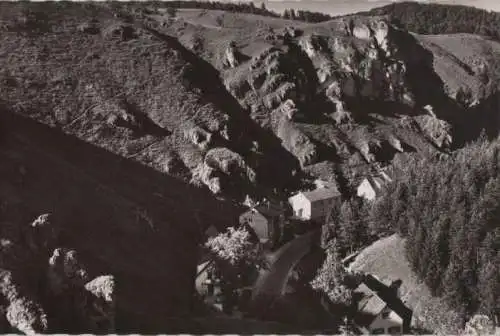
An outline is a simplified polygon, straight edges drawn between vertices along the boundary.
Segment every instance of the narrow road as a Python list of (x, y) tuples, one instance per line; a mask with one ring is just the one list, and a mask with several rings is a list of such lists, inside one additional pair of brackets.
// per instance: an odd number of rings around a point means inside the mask
[(310, 251), (316, 231), (312, 231), (297, 238), (286, 244), (274, 253), (268, 256), (269, 265), (269, 269), (261, 271), (261, 272), (255, 284), (252, 296), (252, 306), (255, 312), (262, 313), (280, 296), (284, 293), (288, 279), (293, 269), (300, 260)]

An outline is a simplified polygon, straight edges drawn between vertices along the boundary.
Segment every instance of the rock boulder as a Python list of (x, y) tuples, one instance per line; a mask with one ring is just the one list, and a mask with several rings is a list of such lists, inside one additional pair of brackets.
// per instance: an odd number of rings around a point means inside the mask
[(92, 294), (87, 307), (88, 310), (87, 315), (90, 329), (97, 333), (111, 333), (115, 332), (116, 300), (115, 290), (116, 286), (114, 277), (111, 275), (104, 275), (96, 278), (86, 284), (85, 285), (85, 289)]

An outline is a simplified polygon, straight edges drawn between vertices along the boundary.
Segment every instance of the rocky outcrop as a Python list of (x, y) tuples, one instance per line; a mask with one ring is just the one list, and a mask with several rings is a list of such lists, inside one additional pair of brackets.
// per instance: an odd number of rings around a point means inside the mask
[(360, 24), (353, 27), (352, 31), (352, 35), (356, 38), (363, 40), (368, 40), (372, 37), (372, 33), (370, 29), (367, 25), (363, 24)]
[(53, 249), (57, 241), (60, 229), (57, 227), (53, 221), (51, 214), (42, 214), (31, 223), (26, 233), (26, 239), (30, 249), (33, 253), (45, 255), (52, 249)]
[(238, 51), (234, 42), (231, 42), (227, 48), (226, 49), (224, 56), (224, 64), (229, 67), (231, 68), (235, 68), (236, 67), (240, 64)]
[(0, 332), (9, 332), (16, 331), (32, 335), (46, 333), (51, 327), (62, 328), (67, 332), (115, 333), (115, 281), (112, 275), (100, 276), (91, 281), (88, 271), (79, 258), (75, 249), (55, 247), (57, 243), (59, 230), (51, 214), (43, 214), (18, 232), (12, 224), (2, 223), (1, 236), (12, 238), (0, 238), (0, 313), (4, 318), (0, 318)]
[(74, 287), (78, 288), (82, 288), (89, 279), (88, 273), (82, 263), (78, 260), (78, 256), (75, 250), (64, 248), (56, 248), (49, 260), (49, 264), (47, 272), (48, 284), (51, 292), (55, 295), (60, 295), (65, 292)]
[(438, 148), (443, 149), (447, 149), (451, 146), (453, 141), (451, 125), (445, 121), (431, 115), (422, 115), (424, 116), (419, 116), (415, 119), (418, 124), (420, 128), (424, 133)]
[(403, 145), (402, 147), (402, 142), (397, 138), (394, 136), (390, 136), (387, 141), (393, 148), (400, 152), (404, 152)]
[(362, 143), (359, 149), (364, 158), (367, 162), (371, 163), (376, 161), (376, 157), (375, 154), (381, 147), (381, 142), (378, 140), (374, 140)]
[(210, 168), (220, 172), (232, 178), (247, 180), (253, 183), (256, 177), (254, 171), (246, 163), (241, 155), (226, 148), (220, 147), (218, 148), (214, 148), (207, 152), (205, 159), (205, 165)]
[(391, 52), (390, 48), (389, 37), (390, 28), (388, 23), (384, 21), (376, 21), (372, 23), (373, 37), (376, 43), (380, 50), (382, 50), (385, 54), (385, 56), (390, 56)]
[(280, 107), (280, 108), (284, 116), (289, 120), (295, 120), (299, 117), (300, 117), (299, 111), (296, 106), (293, 100), (289, 99), (282, 103)]
[(116, 300), (116, 295), (115, 290), (116, 286), (114, 277), (110, 275), (103, 275), (105, 276), (100, 276), (85, 284), (85, 289), (92, 294), (89, 300), (87, 316), (88, 316), (89, 330), (102, 333), (111, 333), (115, 332)]
[(302, 167), (316, 163), (319, 157), (317, 147), (308, 136), (287, 120), (283, 120), (277, 127), (276, 132), (277, 136), (283, 141), (283, 146), (296, 157)]
[(201, 172), (199, 173), (201, 182), (206, 185), (213, 194), (218, 195), (222, 193), (223, 189), (222, 181), (223, 177), (221, 177), (222, 173), (210, 167), (203, 165), (201, 168)]
[(29, 335), (33, 335), (47, 332), (48, 326), (47, 315), (35, 298), (25, 294), (23, 289), (14, 278), (12, 272), (4, 269), (0, 269), (0, 291), (3, 303), (0, 310), (4, 315), (9, 326), (3, 326), (4, 332), (8, 332), (8, 329), (13, 328), (18, 331)]
[(341, 99), (342, 97), (342, 90), (338, 81), (334, 81), (329, 86), (326, 91), (326, 96), (335, 106), (335, 111), (331, 114), (331, 118), (335, 121), (335, 124), (340, 125), (340, 124), (352, 122), (353, 120), (352, 116), (350, 112), (346, 110), (346, 106), (345, 102)]
[(194, 126), (190, 127), (186, 127), (184, 131), (184, 135), (186, 139), (196, 146), (201, 150), (207, 150), (211, 143), (212, 139), (212, 134), (199, 126)]
[(317, 42), (318, 37), (315, 35), (308, 35), (303, 38), (299, 41), (299, 45), (306, 54), (311, 58), (316, 57), (319, 49), (318, 40)]

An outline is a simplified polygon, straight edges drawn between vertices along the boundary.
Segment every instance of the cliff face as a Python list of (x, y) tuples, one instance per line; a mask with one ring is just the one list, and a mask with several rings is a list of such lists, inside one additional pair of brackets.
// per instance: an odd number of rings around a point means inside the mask
[[(160, 172), (179, 177), (194, 185), (201, 185), (218, 195), (241, 201), (248, 195), (259, 197), (270, 189), (297, 186), (312, 170), (314, 177), (332, 178), (329, 172), (316, 167), (329, 166), (350, 182), (350, 177), (369, 168), (373, 162), (388, 163), (397, 152), (447, 150), (479, 134), (480, 122), (473, 132), (464, 130), (467, 109), (481, 110), (483, 101), (492, 93), (469, 97), (467, 89), (461, 93), (449, 88), (442, 64), (442, 57), (426, 42), (391, 25), (381, 17), (348, 17), (318, 24), (307, 24), (278, 19), (213, 11), (179, 11), (176, 18), (167, 20), (162, 11), (150, 12), (103, 5), (65, 7), (44, 9), (37, 6), (4, 4), (5, 17), (19, 14), (20, 20), (6, 20), (0, 42), (10, 57), (1, 58), (3, 102), (18, 112), (124, 157), (147, 165)], [(209, 157), (224, 153), (218, 162), (232, 156), (249, 174), (225, 172), (221, 165), (207, 165), (208, 153), (217, 148)], [(491, 57), (484, 61), (477, 74), (493, 76), (489, 64)], [(32, 25), (43, 21), (43, 27), (32, 29)], [(459, 60), (450, 58), (450, 64), (458, 64)]]
[[(315, 25), (297, 25), (291, 29), (292, 22), (287, 22), (288, 27), (281, 29), (269, 27), (267, 34), (256, 34), (239, 42), (240, 52), (246, 55), (247, 61), (221, 73), (227, 89), (247, 111), (254, 122), (278, 138), (284, 148), (296, 158), (302, 170), (324, 178), (331, 178), (331, 169), (319, 168), (333, 165), (333, 171), (348, 178), (361, 167), (361, 172), (373, 163), (388, 163), (396, 153), (417, 151), (445, 151), (454, 147), (454, 122), (461, 118), (458, 105), (451, 101), (445, 91), (441, 79), (434, 71), (432, 53), (426, 49), (409, 33), (396, 28), (380, 17), (350, 17)], [(236, 41), (232, 49), (239, 47)]]

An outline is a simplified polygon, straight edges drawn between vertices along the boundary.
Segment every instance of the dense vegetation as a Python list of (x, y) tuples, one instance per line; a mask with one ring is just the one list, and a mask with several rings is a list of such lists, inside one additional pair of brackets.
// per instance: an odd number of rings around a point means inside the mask
[(344, 256), (379, 237), (395, 232), (407, 238), (407, 257), (413, 269), (436, 296), (442, 296), (448, 305), (462, 317), (462, 324), (475, 312), (483, 313), (494, 320), (500, 318), (500, 166), (500, 140), (489, 142), (483, 138), (448, 157), (410, 157), (398, 160), (395, 182), (387, 186), (383, 195), (373, 204), (365, 204), (359, 200), (347, 201), (333, 209), (331, 218), (323, 230), (323, 244), (325, 248), (335, 242)]
[(190, 1), (180, 0), (182, 1), (177, 0), (175, 1), (170, 1), (166, 2), (156, 1), (153, 2), (154, 6), (159, 7), (179, 8), (196, 9), (219, 10), (227, 11), (236, 13), (241, 13), (254, 14), (263, 16), (274, 17), (278, 17), (280, 16), (276, 13), (267, 9), (264, 3), (260, 6), (255, 6), (254, 1), (244, 2), (229, 2), (207, 1), (195, 1), (197, 0)]
[[(266, 8), (264, 3), (256, 7), (253, 1), (245, 2), (229, 2), (207, 1), (196, 1), (175, 0), (177, 1), (159, 2), (153, 2), (155, 7), (181, 8), (185, 8), (215, 10), (221, 10), (236, 13), (244, 13), (272, 17), (280, 17), (277, 13)], [(309, 22), (321, 22), (331, 20), (333, 17), (327, 14), (303, 10), (286, 9), (281, 16), (282, 18), (287, 19)]]
[(347, 200), (342, 203), (337, 203), (331, 211), (326, 223), (322, 228), (322, 235), (321, 239), (323, 248), (327, 250), (331, 249), (333, 245), (341, 256), (345, 256), (365, 246), (370, 242), (378, 238), (376, 235), (370, 233), (368, 217), (368, 205), (358, 198)]
[(411, 158), (400, 164), (401, 173), (393, 184), (389, 185), (385, 194), (372, 208), (370, 226), (380, 233), (394, 230), (407, 238), (407, 256), (415, 272), (429, 287), (435, 296), (443, 294), (450, 306), (466, 318), (468, 314), (478, 311), (493, 317), (500, 317), (500, 183), (499, 174), (500, 140), (489, 143), (482, 139), (460, 151), (448, 159), (430, 158), (422, 160)]
[(334, 18), (327, 14), (318, 12), (314, 12), (305, 10), (286, 9), (281, 16), (285, 19), (297, 20), (302, 21), (315, 23), (320, 22), (331, 20)]
[(411, 31), (421, 34), (436, 34), (467, 33), (478, 34), (491, 37), (495, 39), (500, 39), (500, 13), (488, 11), (472, 7), (466, 6), (434, 4), (422, 4), (415, 2), (403, 2), (389, 5), (371, 10), (361, 14), (372, 15), (387, 15), (396, 23)]

